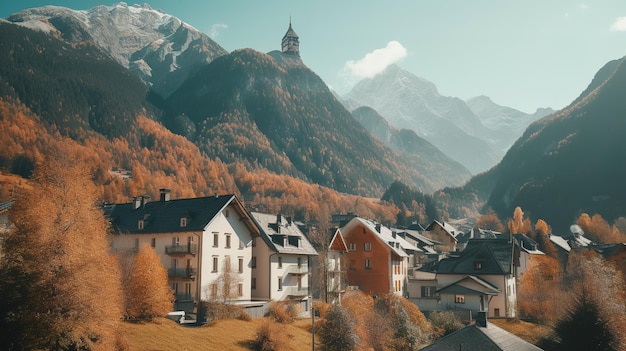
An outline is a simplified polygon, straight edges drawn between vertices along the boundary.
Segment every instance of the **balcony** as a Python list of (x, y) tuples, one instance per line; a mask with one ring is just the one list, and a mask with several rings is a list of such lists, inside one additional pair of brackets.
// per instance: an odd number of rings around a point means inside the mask
[(179, 294), (175, 294), (175, 300), (180, 302), (187, 301), (192, 301), (194, 300), (194, 296), (190, 294), (186, 294), (180, 293)]
[(308, 274), (308, 266), (304, 265), (298, 266), (296, 265), (291, 266), (287, 267), (286, 272), (289, 274), (297, 274), (295, 275), (302, 274)]
[(307, 287), (287, 286), (288, 287), (284, 287), (288, 295), (293, 296), (308, 296), (309, 294), (309, 288)]
[(194, 254), (194, 256), (197, 252), (197, 245), (195, 244), (189, 244), (185, 245), (169, 245), (165, 247), (165, 253), (168, 255), (174, 256), (179, 255)]
[(192, 268), (169, 268), (168, 271), (168, 278), (176, 278), (191, 279), (195, 279), (196, 275), (196, 269)]

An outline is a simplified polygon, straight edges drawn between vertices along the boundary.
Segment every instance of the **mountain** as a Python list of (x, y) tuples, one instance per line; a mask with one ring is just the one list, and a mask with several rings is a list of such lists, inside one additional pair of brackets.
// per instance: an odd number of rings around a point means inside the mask
[(626, 192), (626, 138), (622, 137), (626, 134), (626, 57), (610, 62), (600, 69), (584, 92), (566, 108), (532, 123), (510, 149), (500, 163), (488, 172), (475, 177), (463, 187), (446, 190), (448, 197), (454, 198), (447, 210), (454, 217), (471, 204), (469, 199), (476, 199), (484, 204), (483, 209), (492, 207), (501, 218), (510, 218), (516, 206), (521, 207), (534, 223), (537, 219), (542, 219), (552, 226), (554, 233), (566, 232), (581, 213), (599, 214), (610, 223), (626, 213), (626, 203), (622, 195)]
[(539, 108), (532, 114), (528, 114), (512, 108), (496, 104), (488, 96), (480, 96), (470, 99), (466, 102), (469, 108), (492, 133), (490, 135), (495, 146), (500, 150), (506, 152), (521, 135), (528, 126), (533, 122), (555, 112), (550, 108)]
[(78, 43), (91, 40), (107, 52), (117, 61), (139, 77), (156, 92), (165, 97), (177, 88), (188, 77), (215, 58), (228, 52), (204, 34), (175, 17), (151, 8), (147, 4), (129, 6), (125, 3), (119, 3), (111, 6), (100, 5), (86, 11), (81, 11), (55, 6), (47, 6), (24, 10), (11, 15), (6, 20), (29, 28), (41, 30), (58, 36), (68, 41)]
[(468, 170), (459, 163), (451, 159), (430, 143), (416, 134), (413, 130), (405, 129), (398, 129), (388, 124), (386, 120), (373, 109), (369, 107), (363, 106), (352, 111), (352, 116), (373, 135), (394, 151), (400, 152), (404, 161), (418, 169), (429, 179), (441, 179), (450, 186), (458, 186), (463, 184), (469, 180), (471, 176)]
[(430, 179), (404, 160), (365, 130), (335, 98), (325, 83), (296, 56), (275, 51), (265, 54), (249, 49), (242, 49), (217, 58), (188, 80), (168, 98), (167, 102), (189, 120), (191, 129), (197, 132), (191, 137), (204, 152), (227, 162), (242, 159), (251, 167), (264, 167), (274, 172), (294, 175), (320, 185), (331, 187), (342, 192), (380, 196), (386, 187), (396, 179), (400, 179), (426, 192), (431, 192), (446, 184), (442, 179)]
[[(435, 84), (401, 69), (396, 65), (390, 65), (383, 72), (372, 78), (361, 80), (345, 97), (347, 107), (370, 106), (380, 113), (394, 127), (414, 130), (417, 134), (430, 142), (450, 157), (463, 165), (474, 174), (480, 173), (494, 166), (502, 157), (508, 148), (521, 133), (518, 125), (527, 126), (531, 117), (525, 119), (525, 114), (519, 112), (519, 122), (514, 115), (510, 115), (512, 125), (508, 126), (509, 120), (503, 119), (499, 125), (493, 122), (496, 118), (503, 117), (502, 112), (510, 113), (514, 111), (503, 108), (497, 111), (495, 104), (488, 105), (480, 98), (469, 104), (458, 98), (440, 95)], [(472, 109), (471, 104), (476, 109), (477, 113)]]

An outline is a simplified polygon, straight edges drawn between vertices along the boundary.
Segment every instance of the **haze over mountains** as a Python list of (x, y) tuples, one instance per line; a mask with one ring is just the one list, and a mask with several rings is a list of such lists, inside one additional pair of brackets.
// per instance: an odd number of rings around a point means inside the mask
[[(29, 128), (83, 143), (89, 138), (126, 146), (126, 154), (116, 156), (109, 145), (98, 155), (111, 155), (107, 165), (140, 168), (148, 153), (159, 160), (163, 175), (184, 178), (185, 169), (194, 167), (192, 159), (167, 154), (175, 144), (194, 143), (199, 154), (216, 161), (215, 165), (203, 157), (198, 174), (237, 163), (249, 168), (289, 175), (346, 193), (378, 197), (397, 179), (414, 189), (429, 194), (446, 217), (473, 216), (491, 206), (503, 218), (509, 218), (518, 205), (534, 220), (541, 218), (559, 229), (567, 228), (581, 211), (598, 212), (610, 220), (626, 213), (624, 194), (626, 113), (626, 71), (623, 58), (606, 64), (576, 101), (560, 112), (541, 108), (531, 115), (493, 103), (488, 97), (477, 97), (468, 101), (440, 95), (434, 84), (392, 65), (379, 76), (360, 82), (346, 97), (347, 110), (320, 79), (300, 58), (275, 51), (264, 54), (248, 48), (228, 53), (215, 42), (178, 19), (147, 7), (120, 4), (81, 12), (52, 6), (23, 11), (0, 21), (1, 53), (0, 102), (17, 100), (33, 112)], [(15, 138), (0, 151), (0, 165), (33, 164), (36, 156), (28, 151), (35, 142), (39, 154), (47, 149), (34, 140)], [(145, 117), (160, 123), (181, 136), (166, 147)], [(207, 179), (194, 181), (205, 186), (222, 182), (216, 189), (235, 183), (231, 178), (212, 175)], [(0, 131), (13, 131), (7, 116), (0, 116)], [(481, 173), (468, 181), (471, 173)]]
[(479, 97), (466, 102), (458, 98), (440, 95), (435, 84), (404, 70), (395, 65), (390, 65), (381, 73), (372, 78), (365, 79), (358, 83), (344, 98), (348, 108), (363, 106), (370, 106), (380, 113), (390, 124), (397, 128), (404, 128), (413, 130), (455, 160), (459, 162), (474, 174), (480, 173), (494, 166), (502, 157), (515, 140), (531, 122), (552, 113), (552, 109), (539, 109), (533, 114), (527, 114), (507, 107), (499, 106), (486, 97)]

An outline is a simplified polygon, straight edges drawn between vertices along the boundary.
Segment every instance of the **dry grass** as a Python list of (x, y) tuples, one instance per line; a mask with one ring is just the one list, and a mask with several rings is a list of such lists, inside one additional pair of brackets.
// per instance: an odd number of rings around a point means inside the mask
[(526, 341), (535, 345), (544, 337), (550, 335), (552, 329), (549, 327), (544, 325), (536, 324), (519, 320), (499, 319), (489, 319), (489, 322), (494, 324), (507, 331), (525, 340)]
[[(198, 327), (181, 326), (172, 321), (165, 319), (159, 319), (152, 323), (139, 324), (123, 322), (121, 326), (121, 331), (129, 346), (130, 351), (165, 351), (174, 350), (178, 351), (207, 350), (252, 350), (252, 343), (256, 336), (256, 331), (267, 319), (263, 317), (249, 321), (231, 319), (218, 321), (209, 325)], [(288, 337), (289, 350), (311, 350), (310, 320), (305, 319), (281, 326)]]

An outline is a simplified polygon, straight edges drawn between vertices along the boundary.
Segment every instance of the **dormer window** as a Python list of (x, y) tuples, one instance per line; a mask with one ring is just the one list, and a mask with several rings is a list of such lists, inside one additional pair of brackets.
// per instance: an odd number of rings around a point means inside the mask
[(139, 231), (140, 230), (144, 229), (144, 220), (139, 220), (138, 223), (137, 227)]
[(474, 264), (474, 269), (477, 270), (481, 270), (483, 267), (483, 262), (481, 261), (475, 261)]
[(180, 227), (186, 227), (187, 225), (187, 218), (185, 217), (181, 217), (180, 220)]

